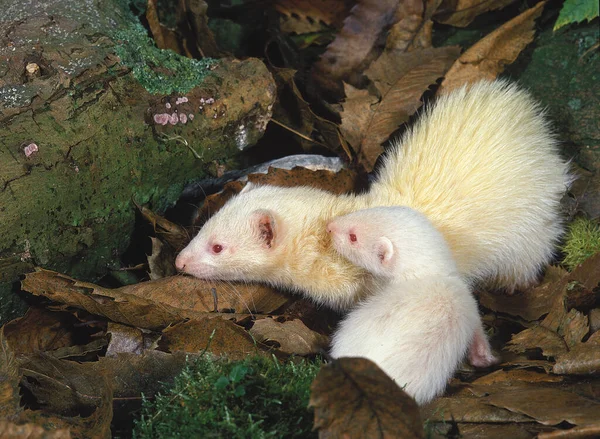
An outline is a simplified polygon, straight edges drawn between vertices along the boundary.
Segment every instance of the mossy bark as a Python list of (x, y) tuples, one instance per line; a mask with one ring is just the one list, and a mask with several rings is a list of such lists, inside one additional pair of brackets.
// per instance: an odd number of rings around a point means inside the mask
[[(83, 279), (94, 279), (116, 264), (122, 251), (127, 247), (134, 223), (135, 201), (160, 212), (175, 202), (186, 182), (207, 175), (211, 163), (232, 160), (240, 150), (255, 142), (263, 134), (275, 97), (275, 85), (266, 67), (258, 60), (216, 62), (209, 68), (196, 63), (182, 71), (164, 69), (160, 64), (162, 51), (139, 47), (140, 27), (131, 14), (114, 0), (84, 0), (74, 4), (62, 1), (28, 2), (10, 0), (0, 20), (0, 304), (0, 322), (10, 317), (15, 286), (19, 275), (38, 265), (67, 273)], [(124, 65), (126, 51), (146, 58)], [(177, 92), (157, 95), (157, 83)], [(155, 81), (150, 88), (146, 80)]]

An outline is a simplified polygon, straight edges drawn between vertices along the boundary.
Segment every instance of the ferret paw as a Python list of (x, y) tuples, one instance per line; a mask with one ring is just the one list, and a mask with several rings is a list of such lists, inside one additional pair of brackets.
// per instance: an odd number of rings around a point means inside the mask
[(475, 333), (468, 352), (469, 363), (473, 366), (482, 368), (491, 366), (498, 363), (500, 361), (493, 353), (487, 337), (482, 326)]

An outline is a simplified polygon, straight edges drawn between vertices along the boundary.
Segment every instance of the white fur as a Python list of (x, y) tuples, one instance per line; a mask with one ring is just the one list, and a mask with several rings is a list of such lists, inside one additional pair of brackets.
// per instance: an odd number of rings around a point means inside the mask
[[(559, 200), (571, 181), (566, 162), (559, 157), (555, 140), (539, 107), (528, 94), (502, 81), (479, 83), (442, 97), (426, 111), (414, 128), (401, 139), (389, 153), (375, 183), (367, 194), (338, 196), (307, 187), (281, 188), (269, 186), (252, 187), (232, 199), (208, 221), (200, 232), (177, 258), (177, 269), (199, 277), (226, 280), (260, 281), (302, 292), (317, 302), (339, 309), (347, 309), (359, 300), (368, 296), (372, 277), (334, 252), (324, 225), (333, 217), (368, 207), (406, 205), (424, 213), (440, 231), (449, 245), (461, 275), (472, 280), (490, 280), (510, 289), (534, 282), (539, 271), (552, 257), (554, 247), (563, 230), (559, 212)], [(257, 211), (261, 211), (273, 219), (274, 240), (268, 247), (258, 233)], [(226, 249), (218, 255), (211, 253), (213, 243), (221, 243)]]
[(467, 284), (461, 278), (445, 240), (426, 217), (410, 208), (402, 207), (381, 207), (357, 211), (333, 220), (326, 226), (333, 239), (334, 248), (354, 263), (367, 269), (381, 279), (381, 286), (373, 292), (372, 296), (352, 310), (342, 322), (333, 336), (331, 354), (335, 358), (345, 356), (364, 357), (373, 361), (420, 404), (426, 403), (443, 392), (448, 380), (453, 374), (470, 346), (470, 362), (480, 366), (488, 366), (496, 362), (482, 327), (476, 302)]

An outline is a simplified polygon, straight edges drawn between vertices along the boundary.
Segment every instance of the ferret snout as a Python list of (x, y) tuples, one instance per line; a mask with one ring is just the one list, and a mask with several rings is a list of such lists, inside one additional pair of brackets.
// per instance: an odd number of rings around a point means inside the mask
[(180, 253), (177, 257), (175, 261), (175, 266), (178, 271), (184, 271), (189, 261), (188, 257), (182, 253)]

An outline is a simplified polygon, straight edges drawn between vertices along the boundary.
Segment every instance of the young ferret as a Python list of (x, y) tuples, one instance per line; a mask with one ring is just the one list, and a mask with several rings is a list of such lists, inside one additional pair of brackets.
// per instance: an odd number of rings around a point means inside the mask
[(476, 302), (468, 286), (459, 274), (450, 250), (443, 237), (425, 216), (412, 209), (404, 207), (382, 207), (358, 211), (335, 219), (328, 224), (327, 229), (331, 235), (334, 249), (355, 264), (364, 268), (374, 275), (379, 284), (368, 298), (353, 309), (343, 320), (332, 338), (331, 357), (364, 357), (373, 361), (421, 405), (441, 394), (470, 346), (470, 361), (480, 365), (489, 365), (495, 362), (482, 326)]
[(325, 226), (332, 218), (362, 209), (379, 206), (407, 206), (422, 212), (442, 234), (449, 245), (460, 274), (470, 281), (488, 280), (509, 290), (534, 283), (540, 270), (552, 257), (554, 247), (563, 230), (559, 209), (559, 200), (571, 182), (567, 164), (559, 155), (556, 141), (540, 108), (527, 93), (504, 81), (482, 82), (459, 89), (439, 98), (389, 152), (377, 180), (366, 194), (337, 196), (327, 192), (307, 187), (286, 188), (248, 185), (205, 223), (199, 233), (177, 257), (176, 265), (179, 270), (201, 278), (263, 282), (301, 292), (315, 301), (339, 310), (348, 309), (357, 301), (368, 296), (372, 275), (343, 258), (333, 248)]

